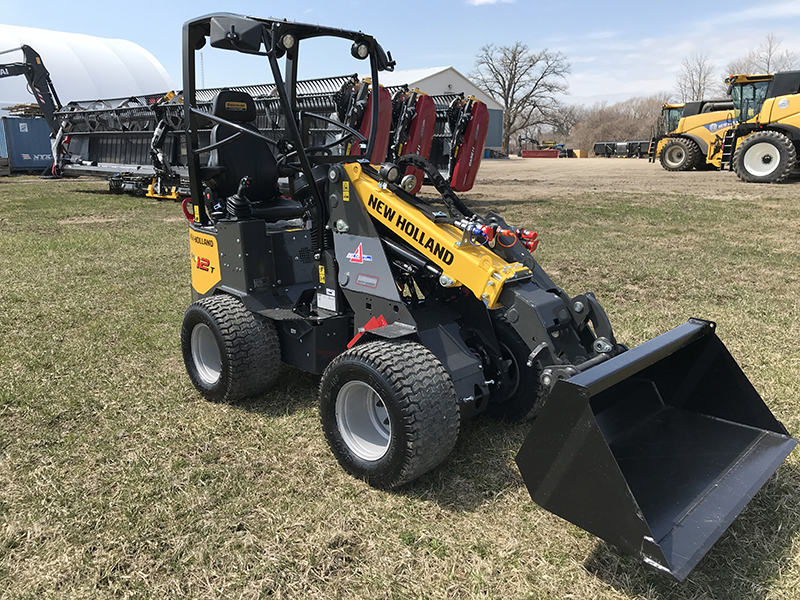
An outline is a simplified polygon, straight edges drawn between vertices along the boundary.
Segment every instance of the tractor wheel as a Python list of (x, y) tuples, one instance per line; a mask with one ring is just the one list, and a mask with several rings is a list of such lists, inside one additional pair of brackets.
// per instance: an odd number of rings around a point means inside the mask
[(322, 426), (330, 448), (340, 464), (346, 471), (378, 488), (393, 488), (409, 482), (439, 465), (453, 450), (459, 431), (459, 408), (451, 379), (438, 359), (426, 347), (414, 342), (373, 341), (355, 347), (342, 353), (329, 364), (321, 378), (319, 407)]
[(506, 318), (504, 313), (493, 313), (492, 318), (495, 332), (500, 346), (503, 372), (501, 401), (489, 403), (485, 411), (490, 417), (510, 422), (523, 422), (533, 419), (541, 408), (545, 394), (540, 379), (543, 367), (537, 360), (531, 367), (527, 367), (527, 359), (530, 353), (530, 349)]
[(752, 134), (743, 140), (736, 151), (733, 161), (734, 169), (741, 180), (746, 182), (767, 183), (777, 183), (787, 178), (797, 164), (797, 152), (791, 140), (783, 134), (776, 131), (761, 131)]
[(261, 393), (276, 380), (280, 369), (280, 346), (276, 330), (273, 323), (246, 309), (239, 299), (228, 295), (217, 295), (203, 298), (189, 306), (184, 315), (181, 331), (181, 342), (184, 361), (189, 377), (196, 388), (207, 400), (232, 402)]
[(700, 165), (703, 158), (699, 148), (695, 142), (686, 138), (676, 138), (666, 143), (661, 152), (660, 159), (663, 168), (669, 171), (688, 171)]

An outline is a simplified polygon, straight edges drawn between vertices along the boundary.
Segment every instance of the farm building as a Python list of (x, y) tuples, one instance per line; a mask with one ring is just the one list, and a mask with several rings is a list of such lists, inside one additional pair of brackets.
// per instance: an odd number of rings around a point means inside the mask
[(382, 85), (389, 87), (406, 84), (411, 88), (417, 88), (423, 92), (432, 95), (450, 93), (463, 93), (467, 96), (471, 95), (485, 103), (487, 106), (490, 118), (485, 147), (495, 149), (501, 149), (502, 145), (503, 117), (503, 107), (455, 69), (449, 66), (431, 68), (402, 70), (381, 73), (380, 80)]

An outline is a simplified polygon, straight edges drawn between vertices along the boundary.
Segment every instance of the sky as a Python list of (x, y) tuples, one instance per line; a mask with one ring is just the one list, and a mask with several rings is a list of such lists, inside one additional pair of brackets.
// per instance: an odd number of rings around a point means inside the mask
[[(564, 100), (575, 104), (611, 103), (634, 97), (673, 91), (682, 60), (693, 53), (705, 53), (721, 72), (729, 62), (756, 48), (771, 33), (782, 39), (782, 47), (800, 54), (800, 0), (758, 0), (717, 3), (677, 0), (668, 2), (634, 1), (431, 0), (413, 0), (386, 2), (321, 0), (283, 1), (138, 0), (131, 2), (84, 0), (77, 2), (0, 0), (0, 23), (129, 40), (145, 48), (161, 62), (179, 89), (181, 78), (181, 25), (186, 21), (207, 13), (226, 12), (278, 18), (362, 31), (375, 37), (397, 62), (397, 70), (451, 66), (468, 77), (480, 48), (488, 43), (500, 46), (520, 41), (535, 51), (546, 49), (563, 52), (572, 66), (567, 79), (571, 93)], [(250, 64), (234, 67), (216, 57), (229, 54), (204, 50), (204, 83), (206, 87), (257, 83), (264, 80)], [(343, 63), (327, 51), (302, 74), (308, 77), (353, 73), (349, 54)]]

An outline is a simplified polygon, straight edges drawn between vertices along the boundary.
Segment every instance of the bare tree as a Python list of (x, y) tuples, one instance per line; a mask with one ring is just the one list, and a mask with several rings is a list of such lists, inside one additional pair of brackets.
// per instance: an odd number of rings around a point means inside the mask
[(548, 117), (558, 106), (556, 95), (567, 93), (568, 87), (565, 76), (570, 73), (570, 64), (562, 53), (545, 50), (532, 53), (526, 45), (518, 41), (512, 45), (498, 47), (492, 44), (482, 47), (475, 63), (475, 67), (470, 76), (476, 85), (504, 107), (503, 146), (508, 152), (510, 139), (516, 132), (538, 124), (548, 123)]
[(706, 94), (710, 92), (715, 82), (715, 68), (708, 54), (695, 53), (683, 59), (681, 69), (676, 81), (676, 90), (681, 102), (702, 100)]
[(554, 136), (563, 140), (569, 138), (575, 125), (579, 122), (580, 114), (580, 108), (575, 106), (560, 103), (548, 114), (548, 123), (552, 129)]
[(769, 34), (757, 49), (751, 51), (744, 56), (731, 62), (726, 66), (729, 74), (747, 74), (770, 73), (800, 68), (800, 54), (785, 49), (781, 50), (782, 40), (773, 34)]

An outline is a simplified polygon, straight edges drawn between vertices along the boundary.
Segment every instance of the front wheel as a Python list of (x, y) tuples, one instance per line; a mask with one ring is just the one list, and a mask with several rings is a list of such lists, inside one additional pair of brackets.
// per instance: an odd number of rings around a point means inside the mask
[(436, 467), (451, 453), (459, 432), (459, 408), (451, 379), (437, 358), (421, 344), (410, 342), (374, 341), (357, 346), (342, 353), (328, 365), (321, 379), (319, 407), (322, 426), (330, 448), (340, 464), (346, 471), (378, 488), (393, 488), (409, 482)]
[(788, 137), (776, 131), (761, 131), (752, 134), (742, 141), (734, 156), (733, 163), (735, 171), (741, 180), (746, 182), (767, 183), (777, 183), (787, 178), (795, 167), (797, 163), (797, 154), (793, 143)]
[(531, 350), (507, 319), (504, 313), (494, 313), (491, 318), (501, 353), (501, 396), (498, 402), (490, 402), (485, 411), (490, 417), (513, 423), (528, 421), (536, 416), (544, 403), (545, 391), (540, 381), (543, 368), (540, 362), (536, 360), (530, 367), (526, 364)]
[(276, 380), (280, 369), (280, 347), (276, 329), (271, 322), (246, 309), (239, 299), (229, 295), (216, 295), (203, 298), (190, 305), (185, 312), (181, 329), (181, 343), (185, 367), (194, 386), (207, 400), (233, 402), (262, 392)]
[(689, 139), (683, 138), (676, 138), (666, 143), (661, 152), (660, 161), (663, 168), (669, 171), (687, 171), (699, 166), (702, 161), (702, 155), (699, 148), (695, 142)]

